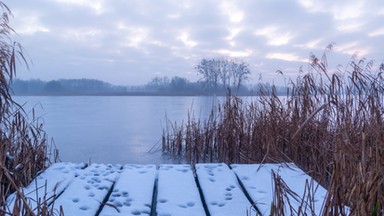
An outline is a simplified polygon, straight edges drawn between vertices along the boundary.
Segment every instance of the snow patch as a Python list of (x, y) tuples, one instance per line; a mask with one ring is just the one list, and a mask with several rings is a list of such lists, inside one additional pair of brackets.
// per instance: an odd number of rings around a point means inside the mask
[(162, 216), (194, 215), (205, 215), (205, 212), (196, 183), (194, 179), (193, 173), (190, 165), (160, 165), (159, 169), (158, 178), (157, 212), (157, 215)]
[(57, 207), (62, 206), (64, 210), (64, 215), (80, 215), (84, 216), (89, 215), (95, 215), (104, 199), (107, 195), (115, 180), (121, 167), (119, 166), (99, 164), (92, 164), (80, 173), (79, 177), (75, 179), (68, 187), (60, 197), (56, 200), (55, 205)]
[[(262, 215), (269, 215), (271, 204), (273, 201), (273, 190), (272, 169), (276, 174), (280, 175), (283, 180), (291, 190), (298, 194), (299, 198), (303, 196), (305, 189), (308, 193), (308, 183), (313, 184), (311, 187), (311, 194), (314, 194), (312, 203), (307, 203), (312, 205), (316, 215), (320, 215), (320, 212), (327, 193), (326, 189), (321, 186), (308, 175), (292, 163), (287, 164), (238, 164), (230, 165), (244, 186), (246, 190)], [(290, 199), (292, 205), (296, 210), (300, 204), (294, 199)], [(307, 207), (306, 212), (308, 215), (312, 215), (311, 211)], [(286, 205), (286, 214), (288, 215), (291, 213)]]
[(244, 194), (233, 171), (229, 169), (227, 165), (223, 163), (217, 164), (196, 164), (195, 166), (198, 179), (200, 185), (203, 192), (204, 196), (210, 215), (215, 216), (223, 216), (242, 215), (246, 215), (252, 207), (251, 203), (249, 201)]
[(125, 165), (122, 171), (115, 184), (112, 192), (106, 204), (101, 211), (100, 215), (104, 216), (121, 215), (149, 215), (151, 211), (151, 206), (154, 186), (156, 175), (156, 165)]
[[(71, 163), (65, 162), (67, 163), (56, 163), (52, 164), (49, 168), (35, 178), (26, 188), (22, 189), (22, 191), (25, 195), (29, 206), (34, 210), (37, 206), (37, 201), (43, 202), (45, 200), (50, 204), (54, 198), (56, 196), (63, 192), (65, 189), (71, 182), (82, 170), (85, 166), (85, 164), (77, 164)], [(7, 204), (10, 212), (12, 212), (14, 205), (16, 194), (14, 193), (7, 197)]]

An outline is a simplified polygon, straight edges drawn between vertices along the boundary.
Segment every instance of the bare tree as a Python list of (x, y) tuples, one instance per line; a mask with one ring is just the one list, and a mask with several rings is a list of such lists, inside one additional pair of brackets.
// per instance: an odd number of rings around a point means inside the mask
[(205, 80), (207, 87), (208, 91), (217, 90), (218, 86), (219, 75), (215, 69), (215, 64), (216, 60), (214, 59), (202, 59), (201, 61), (195, 68), (199, 74), (203, 75), (203, 79)]
[(231, 88), (235, 88), (239, 89), (244, 82), (249, 79), (250, 71), (248, 65), (241, 60), (239, 60), (228, 58), (213, 58), (211, 59), (202, 59), (196, 67), (197, 72), (203, 76), (203, 78), (207, 85), (208, 91), (212, 91), (212, 90), (216, 91), (220, 88), (223, 89)]
[(231, 69), (233, 77), (233, 82), (232, 86), (238, 89), (240, 88), (244, 81), (248, 80), (250, 74), (249, 65), (243, 62), (244, 61), (240, 61), (238, 62), (234, 62), (230, 65), (232, 65), (232, 69)]

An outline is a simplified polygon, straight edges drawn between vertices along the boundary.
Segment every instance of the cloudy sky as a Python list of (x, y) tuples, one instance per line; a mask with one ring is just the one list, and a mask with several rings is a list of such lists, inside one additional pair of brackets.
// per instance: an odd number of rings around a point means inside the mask
[(133, 85), (145, 84), (154, 76), (179, 76), (194, 80), (199, 78), (194, 68), (202, 58), (227, 57), (239, 58), (249, 64), (252, 72), (252, 82), (257, 82), (259, 75), (266, 81), (279, 79), (276, 70), (282, 70), (288, 76), (296, 76), (300, 66), (306, 66), (310, 52), (320, 56), (328, 44), (335, 43), (334, 50), (329, 55), (330, 65), (346, 64), (353, 54), (370, 59), (374, 59), (377, 65), (384, 60), (384, 2), (379, 0), (254, 0), (97, 0), (1, 0), (12, 10), (11, 26), (19, 33), (13, 37), (25, 47), (27, 57), (32, 61), (28, 73), (24, 67), (19, 69), (18, 78), (47, 80), (63, 78), (90, 78), (103, 80), (114, 84)]

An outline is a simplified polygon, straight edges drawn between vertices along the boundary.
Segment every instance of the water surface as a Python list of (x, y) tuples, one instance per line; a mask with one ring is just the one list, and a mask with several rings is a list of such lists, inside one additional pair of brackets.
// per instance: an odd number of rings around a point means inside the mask
[(53, 138), (60, 154), (60, 159), (64, 161), (79, 162), (118, 163), (122, 164), (131, 163), (147, 164), (152, 163), (156, 164), (170, 162), (160, 151), (149, 153), (150, 148), (160, 149), (161, 145), (160, 141), (165, 122), (165, 114), (172, 121), (180, 122), (187, 119), (188, 113), (193, 111), (195, 115), (204, 118), (209, 115), (213, 104), (216, 105), (217, 101), (225, 98), (204, 97), (130, 96), (32, 96), (25, 97), (17, 96), (13, 98), (20, 104), (25, 104), (25, 111), (35, 107), (37, 115), (44, 120), (44, 126), (49, 138)]

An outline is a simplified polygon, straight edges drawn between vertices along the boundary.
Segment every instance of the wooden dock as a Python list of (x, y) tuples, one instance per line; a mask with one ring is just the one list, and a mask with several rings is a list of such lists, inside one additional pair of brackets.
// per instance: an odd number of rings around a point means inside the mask
[[(157, 215), (162, 216), (195, 215), (227, 216), (240, 215), (269, 215), (273, 197), (273, 183), (271, 175), (272, 171), (278, 174), (290, 189), (300, 196), (311, 191), (312, 200), (304, 205), (293, 198), (290, 202), (292, 206), (303, 206), (302, 210), (308, 213), (308, 215), (319, 214), (326, 195), (326, 190), (293, 164), (255, 164), (249, 165), (241, 164), (227, 165), (222, 163), (210, 164), (198, 164), (194, 166), (182, 164), (146, 165), (116, 165), (92, 164), (56, 163), (42, 173), (27, 187), (23, 190), (32, 209), (36, 208), (38, 202), (45, 200), (56, 208), (62, 207), (65, 215), (73, 216), (80, 215), (84, 216), (91, 215)], [(7, 198), (9, 213), (15, 205), (14, 200), (14, 194)], [(291, 215), (291, 210), (287, 209), (287, 214)]]

